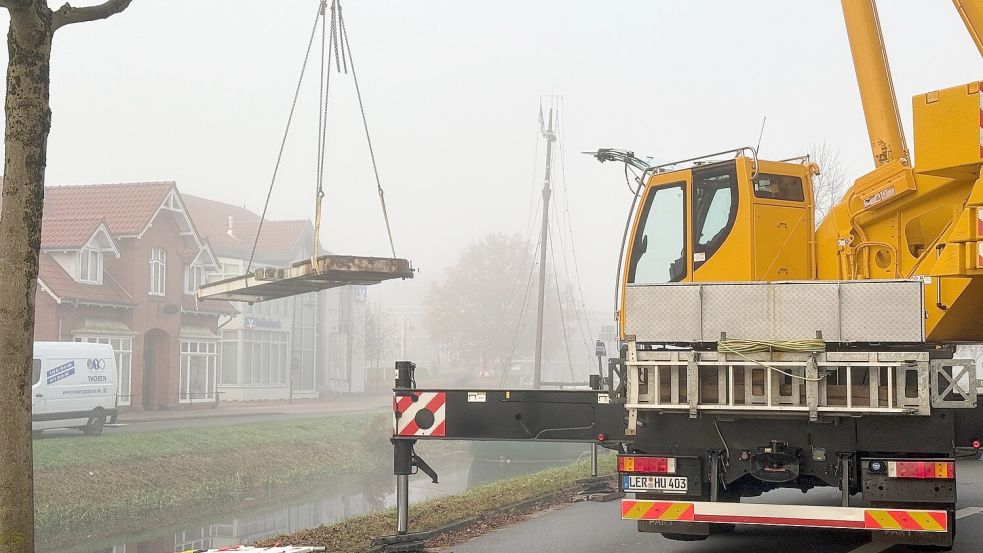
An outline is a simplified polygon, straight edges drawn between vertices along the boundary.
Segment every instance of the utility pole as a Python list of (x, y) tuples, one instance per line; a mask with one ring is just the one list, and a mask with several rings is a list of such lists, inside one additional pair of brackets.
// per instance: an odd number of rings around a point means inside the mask
[(546, 275), (547, 250), (549, 235), (549, 207), (551, 195), (551, 178), (553, 145), (556, 139), (556, 134), (554, 130), (554, 108), (552, 104), (549, 111), (548, 126), (543, 126), (542, 107), (540, 109), (540, 120), (541, 132), (546, 141), (546, 158), (544, 183), (542, 195), (543, 199), (541, 235), (540, 240), (539, 278), (537, 321), (533, 380), (533, 389), (541, 388), (542, 373), (543, 334)]

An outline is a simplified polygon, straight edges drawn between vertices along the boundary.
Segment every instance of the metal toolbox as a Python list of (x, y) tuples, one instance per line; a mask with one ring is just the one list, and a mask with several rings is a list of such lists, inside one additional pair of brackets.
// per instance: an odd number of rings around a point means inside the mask
[(624, 332), (637, 342), (688, 343), (718, 341), (723, 333), (730, 339), (783, 340), (815, 339), (818, 332), (826, 342), (863, 342), (916, 343), (924, 341), (924, 287), (920, 280), (868, 280), (863, 281), (805, 281), (709, 283), (629, 284), (626, 290), (624, 305)]

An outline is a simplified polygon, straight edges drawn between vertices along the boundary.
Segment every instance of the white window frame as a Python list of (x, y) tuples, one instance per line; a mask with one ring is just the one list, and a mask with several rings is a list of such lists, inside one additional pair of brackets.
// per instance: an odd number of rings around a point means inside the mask
[(85, 248), (78, 251), (77, 266), (77, 281), (81, 283), (94, 284), (102, 285), (103, 281), (103, 252), (89, 248)]
[(207, 275), (207, 282), (215, 282), (227, 279), (241, 276), (243, 273), (243, 266), (244, 262), (240, 260), (217, 260), (217, 265), (216, 269)]
[[(181, 339), (180, 347), (179, 403), (188, 403), (214, 402), (216, 397), (216, 382), (218, 340), (187, 340)], [(196, 392), (193, 397), (191, 390), (191, 364), (196, 361), (204, 364), (205, 378), (205, 392)]]
[(118, 373), (117, 378), (117, 393), (119, 406), (131, 406), (132, 368), (133, 353), (132, 348), (132, 336), (121, 335), (123, 336), (80, 335), (74, 337), (74, 341), (81, 342), (108, 344), (113, 346)]
[(199, 287), (206, 282), (206, 274), (205, 267), (197, 264), (186, 265), (184, 271), (184, 295), (195, 295)]
[(290, 358), (289, 339), (291, 333), (280, 331), (242, 330), (242, 337), (243, 347), (242, 354), (238, 360), (240, 372), (239, 385), (267, 388), (272, 387), (283, 387), (289, 385)]
[(166, 296), (166, 251), (159, 247), (153, 247), (151, 251), (150, 259), (149, 263), (150, 267), (150, 276), (149, 295), (156, 296)]

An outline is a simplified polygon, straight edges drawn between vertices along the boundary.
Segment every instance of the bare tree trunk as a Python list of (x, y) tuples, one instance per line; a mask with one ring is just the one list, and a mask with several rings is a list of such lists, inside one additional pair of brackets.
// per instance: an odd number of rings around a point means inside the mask
[(49, 100), (49, 75), (52, 38), (55, 30), (65, 25), (109, 17), (126, 9), (132, 0), (111, 0), (96, 6), (75, 8), (66, 3), (56, 12), (51, 12), (46, 0), (0, 0), (0, 7), (6, 8), (10, 15), (5, 110), (5, 152), (0, 219), (0, 382), (4, 383), (0, 389), (0, 553), (34, 553), (34, 519), (32, 428), (32, 370), (35, 296), (42, 220), (47, 141), (51, 120)]
[(50, 124), (49, 91), (49, 66), (52, 34), (52, 14), (46, 5), (32, 4), (9, 8), (11, 20), (8, 35), (8, 58), (3, 189), (0, 216), (0, 357), (0, 380), (15, 393), (0, 393), (0, 411), (3, 415), (0, 433), (0, 553), (32, 553), (34, 549), (33, 502), (33, 474), (31, 432), (31, 393), (35, 295), (43, 204), (43, 187), (46, 162), (46, 145)]

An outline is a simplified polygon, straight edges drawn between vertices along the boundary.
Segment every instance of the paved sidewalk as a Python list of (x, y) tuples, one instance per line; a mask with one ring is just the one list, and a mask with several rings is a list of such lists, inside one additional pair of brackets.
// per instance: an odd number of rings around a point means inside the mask
[(294, 417), (313, 416), (378, 411), (383, 412), (391, 409), (392, 393), (380, 393), (343, 395), (319, 399), (299, 399), (289, 402), (285, 400), (221, 402), (217, 404), (198, 404), (188, 408), (176, 408), (169, 410), (120, 413), (118, 423), (131, 424), (151, 422), (230, 417), (255, 417), (267, 415), (290, 415)]

